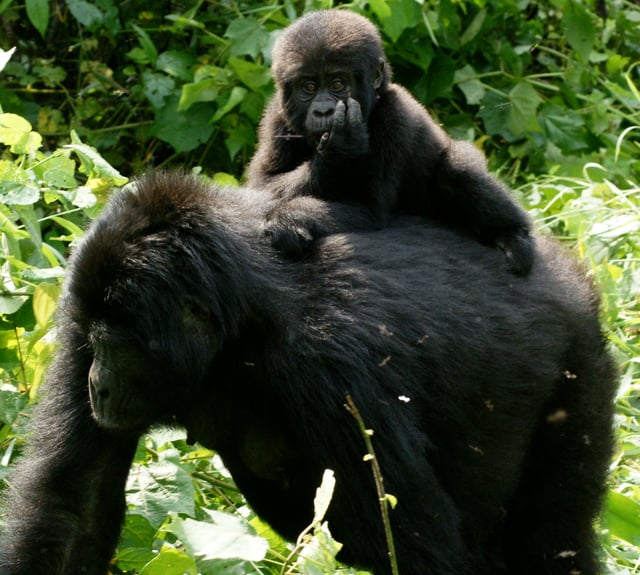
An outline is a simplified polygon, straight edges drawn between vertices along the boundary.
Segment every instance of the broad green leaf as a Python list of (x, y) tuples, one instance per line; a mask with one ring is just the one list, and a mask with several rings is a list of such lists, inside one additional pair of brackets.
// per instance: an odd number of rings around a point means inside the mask
[(24, 206), (33, 204), (39, 200), (40, 196), (40, 190), (35, 184), (23, 183), (2, 182), (2, 192), (0, 195), (0, 200), (4, 203), (8, 205)]
[(508, 142), (516, 141), (516, 137), (511, 131), (508, 124), (510, 106), (508, 100), (492, 91), (488, 91), (482, 101), (482, 107), (477, 115), (483, 120), (485, 132), (491, 136), (499, 136)]
[(0, 114), (0, 142), (10, 146), (17, 143), (30, 133), (32, 129), (31, 124), (24, 118), (16, 114), (8, 113)]
[[(135, 506), (137, 512), (147, 518), (151, 525), (157, 528), (164, 522), (170, 512), (194, 515), (194, 487), (191, 477), (184, 467), (179, 464), (179, 457), (174, 461), (168, 459), (144, 465), (135, 466), (130, 474), (127, 486), (127, 499), (130, 504)], [(163, 452), (163, 456), (170, 457), (170, 452)]]
[(476, 105), (480, 104), (486, 92), (485, 87), (481, 81), (477, 77), (477, 73), (472, 66), (468, 64), (454, 73), (454, 80), (456, 84), (464, 94), (466, 100), (469, 105)]
[(603, 516), (603, 520), (608, 530), (614, 535), (636, 546), (640, 546), (640, 504), (632, 499), (614, 491), (610, 491), (607, 498), (606, 510)]
[[(413, 28), (421, 21), (420, 5), (416, 2), (412, 0), (387, 0), (386, 3), (390, 12), (387, 17), (381, 18), (381, 22), (384, 32), (388, 35), (392, 42), (396, 42), (405, 30)], [(379, 10), (382, 7), (378, 6)]]
[(188, 556), (181, 550), (175, 548), (165, 543), (160, 551), (144, 568), (140, 570), (139, 575), (197, 575), (197, 569), (193, 559)]
[(269, 43), (270, 34), (256, 18), (247, 17), (245, 18), (237, 18), (231, 21), (225, 33), (225, 37), (231, 40), (230, 47), (230, 56), (241, 56), (248, 55), (255, 59)]
[[(23, 304), (29, 299), (28, 295), (10, 295), (6, 296), (4, 295), (0, 295), (0, 314), (10, 315), (18, 311)], [(21, 291), (26, 291), (22, 289)]]
[(33, 295), (32, 303), (35, 317), (39, 326), (46, 327), (49, 321), (52, 317), (56, 309), (58, 299), (61, 289), (59, 285), (50, 283), (42, 283), (37, 285)]
[(470, 24), (460, 38), (460, 45), (463, 46), (475, 38), (480, 31), (485, 20), (487, 15), (487, 9), (485, 8), (480, 9)]
[(76, 132), (72, 129), (71, 134), (72, 144), (68, 144), (63, 148), (74, 151), (81, 160), (82, 167), (81, 171), (90, 177), (97, 178), (103, 177), (109, 179), (116, 185), (124, 185), (129, 179), (123, 176), (112, 166), (93, 148), (83, 143), (82, 142)]
[(46, 187), (57, 189), (59, 188), (68, 189), (77, 186), (75, 175), (76, 163), (70, 159), (68, 152), (63, 151), (52, 154), (32, 167), (33, 171)]
[(328, 573), (334, 573), (336, 569), (336, 556), (343, 545), (334, 540), (329, 530), (327, 523), (323, 523), (320, 527), (314, 530), (314, 535), (310, 542), (305, 545), (298, 558), (296, 564), (297, 569), (304, 575), (325, 575)]
[(174, 79), (164, 74), (152, 72), (146, 69), (142, 75), (143, 87), (143, 92), (155, 109), (161, 109), (167, 98), (173, 94), (175, 90), (175, 83)]
[(184, 84), (182, 90), (178, 107), (178, 111), (186, 111), (194, 104), (200, 102), (211, 102), (215, 101), (219, 94), (219, 84), (215, 79), (209, 78), (199, 82)]
[(580, 56), (583, 62), (587, 63), (591, 54), (596, 37), (596, 29), (591, 16), (584, 6), (576, 0), (566, 0), (564, 5), (563, 24), (566, 31), (567, 39), (572, 47)]
[(264, 558), (268, 549), (268, 544), (266, 540), (252, 533), (248, 524), (240, 517), (217, 511), (204, 509), (213, 522), (197, 521), (189, 518), (183, 519), (175, 516), (168, 529), (177, 536), (192, 554), (205, 560), (214, 559), (241, 559), (249, 561), (259, 561)]
[(370, 0), (369, 4), (373, 13), (377, 16), (380, 21), (383, 21), (391, 16), (391, 10), (386, 0)]
[(541, 113), (541, 119), (548, 138), (566, 154), (588, 148), (589, 144), (587, 140), (588, 136), (584, 124), (584, 115), (564, 107), (553, 105), (543, 106)]
[[(225, 131), (227, 131), (229, 135), (225, 139), (225, 146), (229, 153), (231, 158), (235, 158), (240, 151), (252, 145), (255, 140), (255, 132), (252, 126), (245, 122), (234, 122), (233, 128), (229, 129), (225, 123)], [(223, 121), (223, 122), (229, 118), (228, 115)]]
[(152, 134), (171, 145), (178, 152), (185, 152), (193, 150), (210, 138), (214, 129), (211, 120), (213, 109), (212, 104), (204, 103), (193, 104), (188, 113), (179, 112), (177, 97), (168, 98), (166, 105), (157, 112)]
[(132, 24), (132, 27), (138, 36), (141, 47), (145, 54), (149, 62), (155, 65), (158, 58), (158, 53), (156, 48), (153, 42), (148, 34), (145, 30), (134, 24)]
[(180, 52), (172, 50), (161, 53), (158, 57), (156, 64), (156, 69), (164, 72), (170, 76), (178, 78), (184, 81), (188, 82), (193, 80), (193, 73), (191, 68), (195, 62), (195, 58), (186, 52)]
[(229, 67), (235, 72), (240, 80), (248, 87), (253, 90), (258, 90), (268, 85), (271, 81), (272, 77), (268, 68), (242, 59), (231, 57), (228, 62)]
[(510, 131), (517, 136), (527, 132), (534, 132), (540, 130), (537, 118), (537, 108), (542, 103), (542, 99), (534, 88), (529, 82), (521, 81), (510, 91), (509, 96), (510, 105), (508, 119)]
[(25, 6), (28, 18), (31, 23), (44, 39), (49, 23), (50, 11), (49, 0), (26, 0)]
[(104, 16), (103, 12), (97, 7), (95, 3), (91, 3), (84, 0), (66, 0), (66, 3), (70, 11), (79, 23), (89, 28), (90, 28), (103, 22)]
[(455, 63), (450, 57), (445, 54), (438, 54), (431, 62), (427, 73), (428, 82), (427, 103), (428, 103), (439, 97), (443, 96), (449, 93), (453, 85), (455, 70)]
[(216, 111), (211, 121), (215, 123), (241, 103), (247, 93), (247, 89), (240, 86), (233, 87), (225, 104)]

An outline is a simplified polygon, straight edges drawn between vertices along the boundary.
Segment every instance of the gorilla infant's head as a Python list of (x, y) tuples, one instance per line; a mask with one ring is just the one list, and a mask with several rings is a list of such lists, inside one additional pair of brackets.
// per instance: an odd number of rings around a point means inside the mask
[(317, 139), (331, 127), (336, 106), (339, 101), (346, 103), (350, 97), (360, 105), (364, 122), (366, 122), (378, 95), (385, 90), (390, 80), (391, 72), (383, 51), (380, 35), (374, 25), (362, 16), (349, 11), (335, 10), (323, 10), (306, 14), (289, 26), (277, 40), (273, 50), (272, 72), (292, 131), (304, 134), (311, 139)]

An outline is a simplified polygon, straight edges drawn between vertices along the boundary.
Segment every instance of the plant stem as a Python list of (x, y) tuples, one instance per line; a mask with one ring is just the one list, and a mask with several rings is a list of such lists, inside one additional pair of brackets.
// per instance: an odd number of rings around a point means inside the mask
[(385, 491), (382, 473), (372, 444), (371, 437), (373, 434), (373, 430), (367, 429), (365, 425), (358, 409), (350, 394), (347, 394), (345, 407), (357, 422), (359, 429), (364, 440), (367, 452), (365, 459), (371, 463), (385, 533), (392, 575), (399, 575), (399, 571), (398, 567), (389, 515), (389, 503), (387, 495)]

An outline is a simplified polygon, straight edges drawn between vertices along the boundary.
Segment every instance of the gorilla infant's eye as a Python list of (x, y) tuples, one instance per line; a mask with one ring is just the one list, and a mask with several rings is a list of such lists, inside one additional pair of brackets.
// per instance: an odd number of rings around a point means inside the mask
[(317, 86), (316, 82), (312, 81), (308, 80), (310, 81), (305, 81), (302, 86), (304, 91), (308, 93), (315, 93), (317, 90)]
[(331, 90), (334, 91), (342, 91), (346, 86), (346, 82), (341, 78), (334, 78), (331, 83)]

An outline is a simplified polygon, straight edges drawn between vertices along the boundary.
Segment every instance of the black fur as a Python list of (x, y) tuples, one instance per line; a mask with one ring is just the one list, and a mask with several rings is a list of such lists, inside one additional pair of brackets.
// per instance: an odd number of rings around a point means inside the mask
[[(511, 271), (525, 275), (531, 266), (534, 249), (529, 218), (510, 196), (510, 192), (487, 172), (485, 157), (471, 144), (451, 139), (434, 121), (426, 110), (402, 87), (391, 82), (391, 69), (385, 58), (379, 34), (367, 19), (352, 12), (334, 9), (309, 13), (288, 27), (279, 38), (273, 50), (273, 70), (277, 91), (262, 120), (257, 151), (248, 169), (249, 186), (268, 190), (277, 197), (292, 199), (308, 196), (367, 204), (378, 216), (377, 224), (384, 226), (391, 211), (426, 216), (474, 234), (479, 240), (503, 250)], [(281, 203), (270, 216), (272, 221), (269, 231), (275, 246), (291, 256), (305, 254), (314, 239), (335, 230), (335, 222), (324, 220), (320, 212), (315, 219), (307, 211), (303, 221), (293, 222), (286, 203)], [(352, 224), (342, 231), (358, 229)]]
[[(208, 188), (193, 177), (159, 174), (115, 195), (73, 255), (58, 318), (60, 349), (47, 378), (27, 454), (11, 477), (6, 529), (0, 543), (0, 575), (104, 575), (118, 537), (124, 510), (123, 486), (139, 435), (154, 423), (182, 424), (193, 438), (218, 451), (254, 510), (287, 538), (294, 538), (312, 518), (312, 498), (325, 467), (335, 470), (337, 486), (327, 519), (334, 536), (345, 544), (341, 559), (387, 575), (389, 569), (374, 483), (355, 422), (344, 407), (346, 393), (351, 394), (373, 436), (388, 492), (399, 500), (390, 516), (402, 575), (595, 575), (598, 571), (592, 522), (600, 507), (612, 445), (612, 400), (616, 378), (598, 324), (598, 300), (584, 274), (550, 242), (538, 237), (535, 263), (528, 277), (518, 278), (501, 269), (500, 255), (455, 232), (419, 221), (375, 232), (330, 236), (316, 243), (309, 258), (299, 263), (276, 258), (259, 234), (268, 194)], [(346, 206), (324, 205), (327, 212), (345, 216)]]

